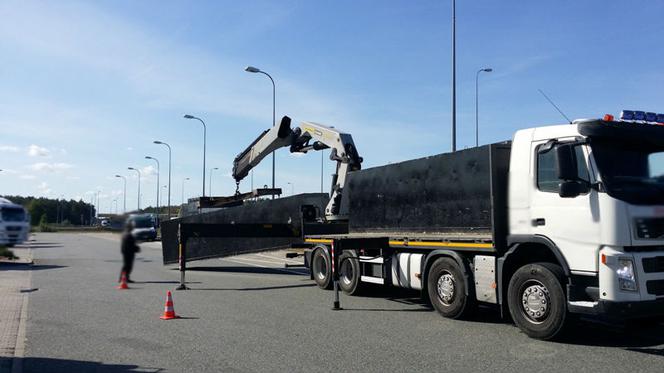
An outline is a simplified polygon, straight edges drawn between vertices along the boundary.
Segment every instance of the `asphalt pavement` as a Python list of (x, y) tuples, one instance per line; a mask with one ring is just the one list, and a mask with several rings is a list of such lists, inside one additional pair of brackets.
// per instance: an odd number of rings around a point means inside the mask
[[(29, 296), (25, 356), (20, 361), (23, 372), (289, 372), (334, 371), (342, 372), (489, 371), (663, 372), (664, 368), (664, 324), (658, 321), (624, 326), (579, 323), (563, 342), (543, 342), (528, 338), (509, 322), (502, 321), (494, 310), (482, 310), (472, 321), (445, 320), (420, 301), (418, 293), (388, 289), (373, 289), (367, 296), (351, 297), (341, 294), (342, 311), (332, 311), (333, 292), (317, 289), (303, 269), (285, 268), (283, 254), (267, 253), (189, 263), (188, 277), (190, 291), (174, 291), (180, 275), (175, 266), (162, 266), (160, 243), (145, 243), (137, 257), (130, 291), (115, 289), (121, 262), (118, 236), (110, 234), (39, 233), (33, 245), (32, 291)], [(183, 318), (168, 321), (160, 320), (167, 290), (173, 290), (175, 312)]]

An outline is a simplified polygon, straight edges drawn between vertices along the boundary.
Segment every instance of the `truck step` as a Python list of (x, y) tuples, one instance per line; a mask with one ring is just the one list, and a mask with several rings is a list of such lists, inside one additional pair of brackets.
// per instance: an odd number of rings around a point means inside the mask
[(359, 256), (359, 262), (363, 263), (382, 264), (384, 263), (384, 258), (382, 257), (363, 256)]
[(361, 276), (360, 280), (363, 282), (378, 284), (384, 285), (385, 283), (384, 279), (383, 278), (368, 276)]

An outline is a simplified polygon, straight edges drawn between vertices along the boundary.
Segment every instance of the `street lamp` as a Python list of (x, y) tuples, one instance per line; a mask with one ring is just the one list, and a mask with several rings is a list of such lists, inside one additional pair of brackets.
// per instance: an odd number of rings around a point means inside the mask
[(481, 72), (493, 72), (492, 68), (485, 68), (478, 70), (476, 74), (476, 95), (475, 99), (476, 123), (476, 137), (476, 147), (479, 147), (478, 132), (479, 127), (478, 122), (478, 86), (479, 76)]
[(100, 208), (99, 195), (101, 192), (99, 189), (96, 193), (96, 204), (95, 208), (96, 217), (98, 217), (100, 213)]
[(140, 199), (141, 193), (140, 195), (141, 174), (139, 170), (135, 168), (131, 167), (128, 167), (128, 170), (132, 170), (137, 172), (138, 176), (138, 184), (137, 207), (138, 212), (140, 212)]
[(205, 183), (206, 177), (205, 179), (206, 159), (206, 126), (205, 122), (201, 119), (197, 117), (188, 114), (183, 116), (186, 119), (194, 119), (199, 121), (203, 124), (204, 132), (204, 138), (203, 159), (203, 179), (202, 177), (203, 191), (202, 195), (204, 198), (205, 194)]
[(171, 198), (170, 200), (171, 194), (171, 149), (170, 145), (164, 142), (156, 140), (152, 143), (160, 145), (164, 145), (168, 147), (169, 155), (169, 160), (168, 181), (168, 218), (170, 221), (171, 215)]
[(185, 181), (190, 180), (190, 178), (184, 178), (182, 182), (181, 195), (181, 205), (185, 204), (184, 203), (184, 187)]
[(126, 177), (125, 177), (121, 175), (115, 175), (116, 178), (122, 178), (124, 182), (123, 197), (123, 213), (126, 213), (126, 184), (127, 182)]
[[(276, 124), (276, 112), (275, 114), (276, 106), (276, 87), (273, 79), (268, 73), (261, 70), (255, 67), (251, 66), (247, 66), (245, 69), (246, 72), (255, 73), (260, 73), (265, 75), (269, 78), (272, 83), (273, 89), (273, 118), (272, 125), (275, 126)], [(273, 150), (272, 155), (272, 188), (275, 189), (275, 153)], [(276, 195), (272, 194), (272, 199), (274, 199)]]
[(156, 158), (149, 156), (145, 156), (145, 159), (149, 159), (155, 161), (157, 165), (157, 187), (156, 202), (157, 218), (158, 218), (159, 213), (159, 209), (160, 203), (159, 205), (160, 185), (159, 179), (160, 175), (160, 166), (159, 162)]
[(452, 129), (451, 133), (452, 139), (452, 152), (456, 152), (456, 0), (452, 0)]
[(209, 183), (208, 194), (209, 192), (210, 196), (213, 196), (212, 191), (212, 186), (211, 188), (212, 182), (212, 171), (220, 169), (217, 167), (213, 167), (215, 168), (211, 168), (209, 174)]

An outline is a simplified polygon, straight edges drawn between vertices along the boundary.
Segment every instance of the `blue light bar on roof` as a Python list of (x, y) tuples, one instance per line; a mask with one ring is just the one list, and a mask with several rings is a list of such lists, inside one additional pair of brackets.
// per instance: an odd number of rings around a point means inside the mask
[(630, 110), (623, 110), (621, 113), (620, 119), (623, 120), (634, 120), (634, 111)]
[(664, 123), (664, 114), (659, 114), (657, 115), (657, 119), (656, 121), (660, 123)]
[(646, 115), (644, 111), (634, 111), (634, 120), (639, 121), (645, 121)]

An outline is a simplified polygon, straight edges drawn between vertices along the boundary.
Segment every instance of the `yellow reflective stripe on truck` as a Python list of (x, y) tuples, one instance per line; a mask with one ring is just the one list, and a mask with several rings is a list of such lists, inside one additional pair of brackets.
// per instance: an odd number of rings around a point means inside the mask
[(447, 247), (470, 248), (482, 248), (489, 249), (493, 248), (493, 245), (489, 243), (478, 243), (456, 242), (440, 242), (418, 241), (389, 241), (390, 246), (426, 247)]
[[(420, 247), (446, 247), (469, 248), (492, 249), (493, 245), (490, 243), (479, 243), (457, 242), (442, 242), (420, 241), (395, 241), (391, 240), (388, 245), (395, 246)], [(331, 244), (333, 240), (329, 239), (305, 239), (305, 242), (314, 243)]]
[(305, 239), (305, 242), (310, 243), (316, 243), (331, 244), (333, 240), (327, 239)]

